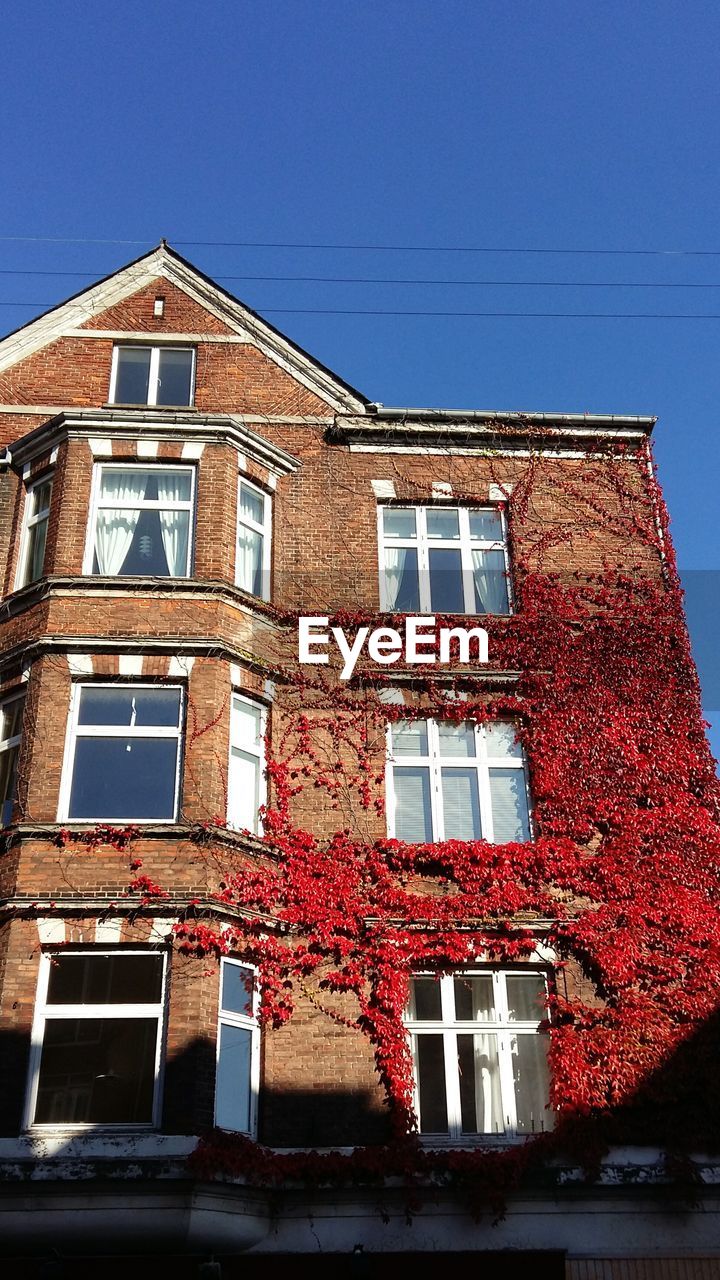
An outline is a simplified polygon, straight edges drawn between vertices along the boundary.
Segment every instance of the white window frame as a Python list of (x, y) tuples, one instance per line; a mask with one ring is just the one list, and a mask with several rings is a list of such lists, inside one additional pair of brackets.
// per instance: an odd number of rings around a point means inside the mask
[[(25, 697), (24, 691), (20, 691), (3, 698), (0, 702), (0, 753), (16, 749), (18, 753), (22, 739), (22, 717), (20, 732), (9, 737), (5, 737), (5, 729), (7, 722), (7, 709), (16, 702), (24, 703)], [(17, 759), (13, 778), (12, 795), (4, 802), (0, 811), (0, 827), (5, 827), (10, 824), (12, 817), (12, 811), (16, 800), (17, 764)]]
[[(436, 549), (460, 549), (464, 602), (463, 614), (475, 616), (507, 616), (514, 611), (507, 533), (507, 524), (504, 511), (493, 505), (464, 506), (455, 504), (434, 504), (416, 505), (398, 502), (391, 504), (378, 504), (377, 515), (381, 611), (398, 611), (389, 601), (386, 584), (385, 549), (414, 548), (417, 552), (419, 594), (418, 614), (430, 614), (434, 611), (431, 602), (429, 552)], [(502, 550), (504, 559), (508, 601), (508, 613), (497, 615), (477, 615), (475, 607), (475, 593), (472, 554), (474, 550)], [(428, 537), (426, 515), (429, 510), (458, 510), (460, 537), (456, 540)], [(469, 511), (490, 511), (500, 515), (503, 541), (473, 538), (470, 533)], [(416, 536), (407, 538), (387, 536), (384, 532), (384, 510), (389, 509), (414, 510), (416, 522)]]
[[(196, 366), (196, 348), (192, 346), (168, 344), (156, 345), (129, 342), (114, 344), (111, 368), (111, 373), (108, 404), (125, 403), (116, 401), (115, 395), (120, 351), (130, 349), (151, 350), (148, 384), (148, 398), (146, 402), (131, 403), (135, 407), (144, 407), (175, 408), (190, 407), (194, 406)], [(191, 357), (190, 393), (187, 405), (157, 405), (157, 396), (159, 381), (160, 352), (169, 350), (190, 351)]]
[[(243, 829), (231, 820), (231, 781), (233, 769), (233, 749), (257, 761), (257, 787), (258, 803), (254, 827), (248, 829), (258, 836), (263, 834), (262, 822), (259, 816), (259, 809), (267, 801), (267, 781), (265, 767), (265, 737), (267, 730), (267, 707), (261, 702), (232, 689), (231, 696), (228, 783), (227, 819), (229, 827), (235, 830)], [(260, 713), (260, 742), (250, 741), (240, 735), (237, 728), (239, 718), (234, 714), (237, 703), (244, 703)]]
[[(177, 683), (152, 684), (148, 682), (94, 681), (85, 681), (72, 684), (70, 707), (61, 780), (57, 821), (72, 821), (76, 823), (90, 823), (94, 822), (132, 824), (176, 822), (178, 816), (185, 729), (185, 688)], [(73, 776), (77, 737), (164, 737), (177, 739), (177, 743), (174, 788), (174, 801), (173, 816), (165, 818), (149, 817), (125, 817), (69, 818), (69, 810)], [(106, 687), (132, 689), (177, 689), (180, 694), (178, 722), (177, 728), (169, 726), (126, 726), (78, 725), (81, 696), (84, 689), (108, 688)]]
[[(150, 1131), (159, 1127), (162, 1102), (162, 1074), (167, 997), (167, 953), (138, 948), (95, 949), (73, 947), (64, 949), (59, 953), (48, 951), (41, 954), (31, 1040), (31, 1045), (23, 1129), (44, 1132), (75, 1130), (84, 1131), (102, 1129), (125, 1132)], [(157, 1032), (154, 1074), (153, 1112), (151, 1121), (142, 1123), (112, 1124), (100, 1126), (95, 1123), (82, 1122), (53, 1124), (35, 1122), (34, 1117), (36, 1109), (45, 1026), (47, 1021), (76, 1018), (95, 1018), (108, 1020), (112, 1018), (146, 1018), (157, 1017)], [(98, 956), (107, 955), (116, 956), (158, 954), (162, 956), (162, 984), (160, 1000), (152, 1003), (47, 1005), (47, 999), (51, 966), (57, 953), (62, 956), (77, 954)]]
[[(216, 1041), (216, 1082), (218, 1077), (221, 1045), (221, 1026), (230, 1025), (251, 1031), (251, 1038), (249, 1117), (249, 1130), (223, 1130), (227, 1132), (246, 1132), (250, 1137), (256, 1136), (260, 1077), (260, 1030), (257, 1018), (259, 1002), (259, 994), (257, 988), (257, 973), (253, 966), (233, 957), (221, 957), (218, 992), (218, 1023)], [(252, 1015), (241, 1014), (222, 1009), (222, 1000), (224, 966), (232, 966), (245, 970), (253, 976), (252, 1007)], [(214, 1120), (217, 1124), (216, 1116), (217, 1094), (215, 1094), (213, 1109)]]
[[(90, 509), (82, 571), (85, 576), (102, 576), (93, 572), (97, 516), (100, 509), (116, 509), (126, 507), (132, 510), (189, 510), (188, 551), (186, 573), (175, 577), (163, 575), (161, 581), (177, 581), (193, 575), (194, 562), (195, 518), (197, 476), (196, 467), (170, 461), (160, 463), (146, 462), (126, 462), (122, 460), (109, 460), (94, 465), (91, 492)], [(101, 499), (102, 475), (104, 469), (148, 472), (153, 471), (186, 471), (191, 475), (190, 499), (175, 502), (156, 499), (124, 502), (117, 500)], [(156, 574), (131, 576), (147, 576), (155, 581), (159, 580)]]
[[(500, 969), (489, 966), (479, 966), (440, 976), (425, 972), (413, 973), (412, 978), (434, 978), (440, 983), (442, 1020), (426, 1021), (412, 1019), (406, 1009), (403, 1021), (410, 1041), (414, 1065), (413, 1105), (419, 1124), (420, 1110), (416, 1047), (416, 1037), (422, 1034), (442, 1035), (445, 1073), (445, 1086), (448, 1121), (448, 1134), (427, 1133), (420, 1137), (469, 1145), (486, 1141), (490, 1138), (525, 1140), (528, 1135), (526, 1129), (519, 1132), (512, 1057), (512, 1038), (520, 1034), (541, 1034), (538, 1029), (541, 1023), (548, 1020), (547, 1008), (536, 1020), (510, 1021), (505, 978), (531, 973), (543, 978), (548, 993), (548, 973), (543, 969), (534, 967), (510, 969)], [(498, 1042), (498, 1057), (502, 1112), (506, 1126), (494, 1135), (487, 1133), (463, 1133), (462, 1128), (458, 1057), (456, 1037), (460, 1034), (495, 1034)], [(453, 980), (459, 977), (488, 977), (492, 977), (495, 1018), (491, 1020), (455, 1020)]]
[[(272, 513), (272, 500), (271, 496), (241, 473), (238, 478), (237, 499), (237, 518), (235, 560), (235, 583), (243, 590), (248, 590), (239, 581), (239, 529), (241, 524), (252, 531), (260, 534), (262, 538), (261, 593), (257, 598), (265, 600), (270, 600)], [(260, 523), (245, 517), (241, 518), (241, 489), (244, 485), (263, 501), (263, 521)]]
[[(449, 722), (436, 719), (422, 719), (418, 723), (424, 723), (427, 729), (428, 751), (427, 755), (393, 755), (391, 722), (386, 727), (386, 767), (385, 774), (388, 835), (395, 839), (396, 798), (394, 780), (395, 766), (417, 766), (429, 769), (432, 834), (431, 843), (445, 840), (442, 789), (442, 770), (456, 768), (475, 769), (477, 774), (480, 818), (483, 841), (495, 843), (489, 771), (491, 767), (516, 769), (522, 772), (527, 806), (529, 838), (534, 839), (531, 801), (527, 763), (524, 750), (520, 756), (497, 756), (488, 754), (485, 725), (471, 722), (475, 740), (475, 757), (441, 755), (438, 724)], [(488, 723), (502, 723), (516, 727), (512, 721), (499, 719)]]
[[(52, 487), (54, 483), (54, 472), (50, 470), (26, 487), (23, 514), (22, 529), (15, 584), (15, 590), (19, 589), (42, 577), (43, 573), (31, 581), (28, 577), (29, 568), (30, 536), (31, 529), (43, 521), (49, 522), (52, 500)], [(51, 482), (50, 505), (31, 515), (34, 492), (49, 481)], [(45, 555), (48, 549), (46, 540)]]

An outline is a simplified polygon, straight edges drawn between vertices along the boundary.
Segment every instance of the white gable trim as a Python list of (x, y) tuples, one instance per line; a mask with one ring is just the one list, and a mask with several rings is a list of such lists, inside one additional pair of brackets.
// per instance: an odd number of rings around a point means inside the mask
[(70, 332), (79, 329), (97, 314), (120, 303), (154, 280), (163, 277), (226, 325), (244, 341), (251, 343), (313, 393), (337, 411), (352, 411), (365, 415), (365, 404), (347, 388), (240, 303), (228, 296), (161, 245), (136, 263), (121, 269), (110, 278), (86, 290), (76, 298), (60, 305), (0, 342), (0, 372)]

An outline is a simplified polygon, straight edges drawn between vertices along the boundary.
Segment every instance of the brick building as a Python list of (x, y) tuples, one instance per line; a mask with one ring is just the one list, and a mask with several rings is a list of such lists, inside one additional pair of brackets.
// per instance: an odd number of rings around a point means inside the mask
[[(384, 1276), (401, 1256), (477, 1254), (509, 1275), (530, 1263), (572, 1278), (714, 1276), (720, 1255), (712, 1134), (713, 965), (717, 963), (717, 794), (648, 445), (653, 418), (390, 409), (366, 399), (164, 245), (0, 341), (2, 640), (2, 1050), (0, 1248), (15, 1258), (16, 1274), (95, 1273), (163, 1253), (181, 1277), (216, 1256), (226, 1275), (257, 1274), (270, 1257), (312, 1257), (315, 1270)], [(416, 655), (401, 644), (413, 616), (486, 629), (489, 661), (455, 639), (444, 653), (421, 623)], [(385, 628), (344, 678), (333, 625), (352, 641), (363, 626)], [(298, 618), (313, 622), (313, 663), (298, 663)]]

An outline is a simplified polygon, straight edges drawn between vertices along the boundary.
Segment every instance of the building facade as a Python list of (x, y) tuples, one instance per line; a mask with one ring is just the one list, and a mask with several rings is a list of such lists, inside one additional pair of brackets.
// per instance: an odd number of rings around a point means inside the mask
[(1, 1248), (32, 1276), (51, 1263), (79, 1276), (164, 1254), (178, 1273), (256, 1274), (272, 1255), (379, 1277), (405, 1257), (474, 1255), (512, 1275), (529, 1264), (575, 1278), (713, 1276), (720, 1265), (715, 1144), (716, 980), (720, 966), (717, 781), (705, 739), (665, 513), (651, 464), (652, 418), (390, 409), (366, 399), (164, 245), (0, 341), (2, 640), (1, 658), (2, 944)]

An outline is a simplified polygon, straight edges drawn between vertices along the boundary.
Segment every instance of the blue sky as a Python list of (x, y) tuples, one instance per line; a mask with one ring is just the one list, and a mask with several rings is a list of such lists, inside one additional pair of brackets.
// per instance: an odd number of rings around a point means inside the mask
[[(720, 400), (719, 319), (608, 319), (302, 314), (303, 310), (720, 314), (718, 50), (720, 14), (716, 4), (659, 0), (555, 3), (281, 0), (162, 4), (97, 0), (67, 5), (8, 0), (2, 13), (5, 54), (0, 96), (3, 117), (5, 182), (0, 193), (0, 237), (41, 237), (37, 240), (0, 239), (0, 272), (61, 271), (88, 275), (0, 274), (0, 332), (5, 332), (165, 238), (372, 398), (391, 404), (658, 414), (656, 452), (681, 567), (687, 574), (691, 626), (701, 665), (716, 754), (720, 751), (720, 681), (718, 670), (720, 536), (716, 520), (720, 459), (716, 406)], [(228, 276), (312, 276), (500, 283), (374, 284), (232, 280)], [(437, 246), (464, 251), (260, 248), (259, 244)], [(474, 249), (684, 250), (658, 254), (469, 252)]]

